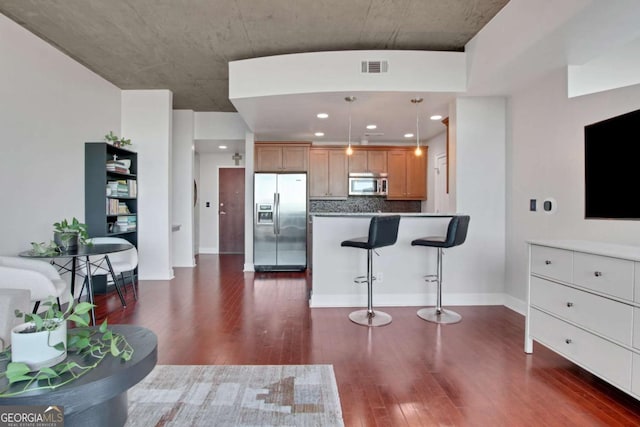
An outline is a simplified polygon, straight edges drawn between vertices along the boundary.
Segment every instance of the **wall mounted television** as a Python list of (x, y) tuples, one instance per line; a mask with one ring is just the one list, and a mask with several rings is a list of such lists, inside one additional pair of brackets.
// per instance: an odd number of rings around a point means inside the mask
[(585, 126), (585, 219), (640, 219), (640, 109), (632, 112)]

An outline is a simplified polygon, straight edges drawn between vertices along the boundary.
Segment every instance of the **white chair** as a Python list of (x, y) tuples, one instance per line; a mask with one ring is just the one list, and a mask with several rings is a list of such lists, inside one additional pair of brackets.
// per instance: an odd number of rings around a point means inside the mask
[[(130, 277), (135, 300), (137, 300), (137, 294), (134, 271), (137, 267), (138, 263), (138, 256), (136, 248), (134, 247), (125, 251), (115, 252), (107, 254), (113, 271), (117, 277), (119, 275), (126, 293), (126, 283), (124, 273), (130, 273), (126, 276)], [(103, 256), (91, 257), (89, 258), (93, 268), (92, 275), (106, 275), (108, 281), (113, 281), (110, 277), (110, 273), (106, 264)], [(96, 237), (89, 240), (95, 244), (131, 244), (126, 239), (114, 237)], [(83, 263), (80, 268), (86, 275), (86, 269)], [(119, 283), (114, 283), (114, 284), (119, 292)]]
[(15, 257), (0, 256), (0, 288), (5, 289), (25, 289), (30, 291), (30, 299), (34, 304), (33, 313), (36, 313), (39, 307), (40, 301), (45, 300), (50, 297), (55, 297), (60, 306), (60, 297), (66, 293), (68, 287), (67, 282), (62, 279), (56, 269), (50, 264), (46, 262), (37, 260)]

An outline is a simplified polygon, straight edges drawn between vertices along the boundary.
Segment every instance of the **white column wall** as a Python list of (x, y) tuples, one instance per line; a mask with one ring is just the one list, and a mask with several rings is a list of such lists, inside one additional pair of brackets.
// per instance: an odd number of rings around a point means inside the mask
[(194, 120), (194, 112), (190, 110), (173, 110), (172, 143), (172, 172), (173, 189), (172, 212), (172, 225), (180, 225), (179, 229), (172, 232), (172, 266), (177, 267), (195, 267), (194, 244)]
[(245, 223), (245, 258), (244, 271), (254, 271), (253, 257), (254, 253), (253, 248), (253, 223), (254, 219), (253, 214), (254, 210), (253, 206), (254, 180), (254, 148), (255, 138), (252, 132), (246, 131), (245, 136)]
[(0, 254), (13, 255), (30, 248), (30, 242), (49, 242), (53, 237), (53, 223), (62, 219), (75, 217), (84, 221), (84, 142), (101, 141), (109, 131), (120, 132), (120, 100), (121, 90), (7, 18), (0, 14), (0, 127), (2, 134), (0, 141), (0, 180), (3, 184), (0, 193), (3, 205), (0, 223)]
[(167, 280), (173, 277), (171, 244), (172, 188), (171, 170), (172, 136), (172, 93), (167, 90), (127, 90), (122, 92), (122, 136), (132, 139), (132, 149), (138, 153), (138, 232), (139, 276), (141, 280)]
[(427, 170), (427, 200), (422, 202), (421, 206), (422, 212), (427, 212), (431, 213), (435, 211), (435, 174), (436, 156), (446, 154), (446, 129), (445, 131), (437, 135), (426, 142), (428, 147)]
[[(478, 293), (500, 293), (504, 291), (505, 275), (505, 195), (506, 99), (497, 97), (457, 98), (455, 105), (456, 129), (453, 143), (455, 147), (456, 183), (455, 203), (457, 212), (469, 214), (471, 218), (467, 239), (464, 244), (452, 249), (469, 255), (465, 269), (474, 272), (473, 278), (474, 282), (461, 284), (461, 289), (473, 289)], [(447, 270), (445, 261), (445, 273), (454, 286), (462, 281), (464, 270)], [(446, 289), (451, 292), (457, 289)]]

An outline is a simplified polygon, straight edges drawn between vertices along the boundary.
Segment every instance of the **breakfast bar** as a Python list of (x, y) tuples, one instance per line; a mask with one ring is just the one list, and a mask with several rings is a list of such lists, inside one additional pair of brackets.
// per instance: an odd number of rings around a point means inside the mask
[[(390, 215), (387, 213), (312, 213), (312, 289), (310, 301), (310, 307), (358, 307), (367, 305), (367, 285), (355, 284), (353, 279), (366, 273), (367, 263), (366, 252), (340, 246), (341, 241), (355, 237), (367, 236), (370, 221), (373, 215)], [(417, 238), (429, 236), (445, 236), (450, 218), (456, 214), (398, 213), (401, 217), (396, 244), (375, 250), (380, 256), (374, 255), (374, 293), (373, 302), (375, 307), (394, 306), (418, 306), (435, 304), (436, 285), (424, 282), (424, 275), (436, 273), (436, 251), (421, 247), (411, 246), (411, 241)], [(446, 260), (447, 265), (445, 294), (449, 289), (456, 289), (456, 283), (473, 283), (473, 273), (464, 267), (465, 260), (472, 255), (462, 246), (447, 253)], [(462, 302), (458, 297), (456, 303)]]

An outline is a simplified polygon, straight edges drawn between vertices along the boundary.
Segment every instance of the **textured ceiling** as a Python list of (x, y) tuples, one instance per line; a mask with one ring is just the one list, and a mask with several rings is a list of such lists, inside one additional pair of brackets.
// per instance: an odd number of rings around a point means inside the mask
[(170, 89), (173, 93), (174, 108), (201, 111), (235, 111), (228, 99), (228, 61), (272, 55), (317, 51), (395, 49), (463, 51), (465, 45), (509, 0), (169, 0), (0, 0), (0, 12), (60, 49), (76, 60), (122, 89)]

